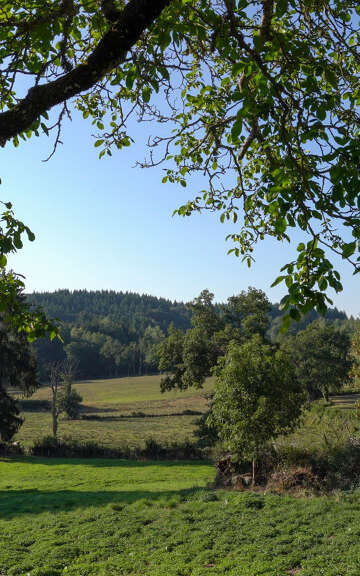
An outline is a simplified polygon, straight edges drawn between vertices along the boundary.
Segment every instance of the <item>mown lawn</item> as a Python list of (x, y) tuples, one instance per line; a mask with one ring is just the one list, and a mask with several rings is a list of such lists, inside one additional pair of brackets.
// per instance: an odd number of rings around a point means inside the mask
[(210, 575), (247, 576), (359, 576), (360, 570), (360, 492), (356, 492), (330, 497), (306, 499), (224, 491), (215, 492), (204, 487), (214, 476), (213, 467), (203, 463), (153, 463), (100, 460), (27, 460), (0, 461), (0, 574), (6, 576), (22, 575), (39, 576), (71, 575), (76, 576), (113, 576), (117, 575), (144, 576), (206, 576)]
[[(162, 443), (192, 439), (195, 426), (195, 422), (200, 416), (188, 413), (189, 410), (201, 413), (206, 410), (207, 404), (206, 396), (213, 386), (210, 378), (202, 390), (190, 389), (184, 392), (174, 391), (161, 394), (160, 389), (160, 375), (139, 377), (88, 381), (76, 383), (75, 387), (83, 398), (82, 415), (86, 418), (73, 421), (67, 421), (60, 418), (59, 425), (59, 438), (69, 436), (80, 441), (92, 440), (108, 447), (118, 447), (125, 444), (132, 447), (144, 445), (145, 440), (151, 437)], [(25, 422), (14, 439), (29, 447), (35, 440), (51, 433), (51, 417), (50, 412), (27, 411), (22, 414)], [(30, 402), (36, 400), (51, 400), (49, 387), (43, 387), (32, 396)]]

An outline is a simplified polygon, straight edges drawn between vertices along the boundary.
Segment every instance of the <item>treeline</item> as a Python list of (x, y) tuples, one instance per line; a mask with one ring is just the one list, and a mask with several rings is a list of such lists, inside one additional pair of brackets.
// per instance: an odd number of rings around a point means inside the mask
[(191, 312), (184, 304), (157, 297), (128, 292), (76, 290), (78, 291), (60, 290), (53, 293), (33, 293), (27, 297), (34, 306), (40, 306), (49, 317), (58, 319), (61, 323), (61, 334), (63, 342), (58, 340), (40, 339), (34, 345), (36, 350), (41, 378), (45, 378), (47, 364), (60, 361), (67, 357), (73, 359), (77, 366), (77, 379), (102, 378), (149, 374), (157, 371), (157, 360), (156, 351), (158, 345), (166, 335), (170, 324), (183, 331), (190, 327)]
[[(71, 358), (77, 364), (77, 379), (104, 378), (150, 374), (157, 371), (158, 361), (158, 346), (169, 334), (170, 326), (185, 333), (190, 328), (194, 305), (130, 292), (71, 290), (60, 290), (55, 292), (34, 293), (26, 296), (33, 305), (42, 307), (49, 317), (58, 319), (61, 323), (61, 333), (63, 341), (44, 339), (39, 340), (33, 345), (36, 351), (41, 378), (45, 378), (47, 366), (66, 357)], [(273, 341), (278, 339), (283, 314), (275, 303), (269, 307), (267, 329), (269, 338)], [(346, 314), (335, 309), (330, 309), (326, 317), (342, 329), (351, 329), (351, 323), (356, 321), (347, 318)], [(289, 334), (293, 334), (305, 327), (318, 317), (317, 312), (312, 312), (299, 323), (293, 322)], [(216, 304), (215, 308), (219, 317), (226, 317), (228, 304)]]

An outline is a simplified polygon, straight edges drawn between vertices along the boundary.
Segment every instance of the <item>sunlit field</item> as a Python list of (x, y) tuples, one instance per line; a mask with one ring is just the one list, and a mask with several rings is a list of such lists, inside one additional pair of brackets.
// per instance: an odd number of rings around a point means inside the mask
[[(83, 398), (81, 418), (71, 422), (60, 417), (59, 426), (59, 438), (69, 436), (80, 441), (92, 440), (109, 447), (118, 447), (124, 444), (131, 446), (142, 446), (147, 438), (153, 438), (160, 442), (180, 441), (192, 438), (196, 420), (202, 412), (206, 410), (207, 402), (206, 396), (213, 386), (210, 379), (201, 390), (191, 389), (182, 392), (176, 391), (160, 393), (160, 376), (145, 376), (143, 377), (79, 382), (74, 386)], [(35, 440), (51, 433), (51, 415), (49, 411), (31, 411), (32, 400), (51, 400), (51, 395), (49, 387), (43, 387), (32, 396), (27, 409), (22, 415), (25, 421), (15, 439), (28, 447)]]

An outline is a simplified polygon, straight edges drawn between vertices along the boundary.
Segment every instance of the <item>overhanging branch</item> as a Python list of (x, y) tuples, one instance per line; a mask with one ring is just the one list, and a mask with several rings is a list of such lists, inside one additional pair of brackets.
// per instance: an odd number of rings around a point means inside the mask
[(160, 15), (164, 8), (170, 4), (171, 0), (130, 0), (123, 10), (120, 18), (103, 37), (88, 59), (86, 63), (81, 64), (60, 78), (46, 84), (40, 84), (31, 88), (24, 99), (19, 102), (15, 107), (0, 114), (0, 145), (4, 146), (6, 142), (26, 130), (43, 114), (55, 106), (89, 89), (102, 79), (105, 75), (122, 62), (128, 52), (139, 39), (141, 35)]

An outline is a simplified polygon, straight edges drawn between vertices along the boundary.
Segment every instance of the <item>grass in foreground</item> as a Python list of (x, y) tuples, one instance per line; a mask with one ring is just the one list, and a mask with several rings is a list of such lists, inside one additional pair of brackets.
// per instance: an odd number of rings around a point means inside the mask
[(40, 576), (113, 576), (117, 575), (142, 576), (206, 576), (210, 574), (236, 576), (358, 576), (360, 572), (360, 495), (357, 491), (335, 498), (298, 499), (259, 494), (220, 491), (216, 493), (203, 487), (213, 478), (214, 469), (206, 464), (151, 463), (79, 460), (63, 461), (26, 459), (0, 462), (0, 574)]

